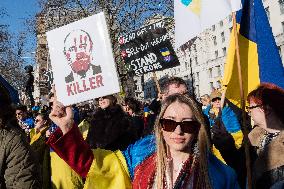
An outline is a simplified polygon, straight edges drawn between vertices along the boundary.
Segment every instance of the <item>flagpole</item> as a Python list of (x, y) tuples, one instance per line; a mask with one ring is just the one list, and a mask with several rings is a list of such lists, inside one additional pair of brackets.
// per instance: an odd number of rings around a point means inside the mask
[(246, 119), (245, 102), (243, 86), (242, 79), (242, 74), (240, 60), (239, 44), (238, 39), (238, 34), (236, 22), (236, 13), (234, 12), (232, 13), (233, 17), (233, 27), (235, 39), (236, 53), (237, 63), (238, 73), (238, 77), (240, 92), (241, 100), (242, 118), (242, 126), (244, 134), (245, 153), (246, 157), (247, 178), (248, 184), (248, 189), (252, 189), (252, 185), (250, 161), (249, 146), (248, 131), (246, 123)]

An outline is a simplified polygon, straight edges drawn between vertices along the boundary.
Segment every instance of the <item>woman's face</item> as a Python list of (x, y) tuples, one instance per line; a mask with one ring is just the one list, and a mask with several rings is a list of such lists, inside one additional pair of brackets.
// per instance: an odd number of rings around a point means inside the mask
[(248, 111), (251, 117), (254, 122), (254, 125), (257, 125), (265, 129), (267, 128), (266, 126), (266, 122), (265, 113), (262, 107), (262, 105), (256, 103), (252, 100), (250, 100), (249, 104)]
[(211, 103), (213, 108), (220, 108), (221, 106), (221, 98), (217, 97), (217, 98), (212, 99)]
[[(173, 132), (169, 132), (162, 129), (162, 131), (163, 137), (166, 143), (169, 147), (171, 152), (176, 151), (183, 151), (183, 152), (187, 151), (189, 152), (191, 146), (191, 142), (192, 142), (195, 136), (195, 134), (187, 133), (183, 131), (180, 125), (177, 125), (177, 126)], [(170, 105), (169, 105), (164, 114), (162, 118), (165, 119), (169, 119), (178, 122), (188, 121), (192, 121), (193, 119), (193, 113), (190, 107), (187, 105), (183, 103), (177, 102), (175, 102)], [(194, 127), (194, 125), (190, 125), (190, 127)]]
[(105, 109), (111, 105), (111, 100), (105, 97), (100, 97), (99, 100), (99, 107), (103, 109)]
[(131, 116), (131, 114), (132, 116), (134, 112), (133, 111), (127, 104), (122, 104), (122, 109), (123, 107), (124, 112)]
[(38, 128), (42, 128), (46, 122), (47, 121), (43, 119), (42, 116), (38, 115), (35, 120), (35, 127)]

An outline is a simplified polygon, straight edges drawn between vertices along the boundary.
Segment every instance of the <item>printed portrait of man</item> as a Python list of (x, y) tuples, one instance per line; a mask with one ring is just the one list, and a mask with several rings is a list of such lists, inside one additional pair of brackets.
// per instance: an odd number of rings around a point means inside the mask
[(71, 68), (72, 69), (71, 73), (66, 76), (65, 79), (65, 83), (69, 83), (74, 81), (74, 77), (78, 77), (78, 75), (81, 80), (82, 79), (86, 77), (88, 71), (91, 70), (91, 74), (94, 75), (100, 73), (101, 73), (101, 67), (96, 65), (92, 64), (93, 60), (92, 53), (93, 55), (93, 42), (90, 36), (86, 31), (82, 30), (72, 30), (66, 37), (64, 41), (64, 54), (68, 62), (68, 64)]

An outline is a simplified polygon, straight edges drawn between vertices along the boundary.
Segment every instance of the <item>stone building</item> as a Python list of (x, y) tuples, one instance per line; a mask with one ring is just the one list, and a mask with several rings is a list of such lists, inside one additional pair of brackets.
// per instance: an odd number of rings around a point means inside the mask
[[(228, 16), (227, 18), (217, 23), (199, 35), (189, 43), (188, 48), (185, 48), (184, 52), (177, 51), (176, 53), (179, 58), (181, 65), (177, 67), (157, 72), (158, 79), (170, 76), (177, 76), (182, 78), (188, 82), (188, 86), (194, 88), (190, 90), (198, 97), (205, 94), (210, 94), (213, 89), (220, 88), (221, 85), (220, 80), (224, 73), (224, 65), (226, 60), (227, 50), (229, 45), (230, 35), (232, 28), (232, 17)], [(278, 47), (280, 56), (283, 57), (284, 53), (284, 0), (263, 0), (263, 4), (270, 22), (275, 40)], [(144, 96), (139, 98), (151, 99), (157, 97), (157, 91), (154, 82), (153, 82), (151, 73), (144, 76)], [(283, 67), (284, 66), (284, 62), (282, 58)]]

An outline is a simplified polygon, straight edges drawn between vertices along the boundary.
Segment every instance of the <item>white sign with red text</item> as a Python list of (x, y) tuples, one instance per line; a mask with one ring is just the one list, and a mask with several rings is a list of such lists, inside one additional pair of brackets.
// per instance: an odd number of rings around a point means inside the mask
[(91, 16), (50, 31), (46, 33), (48, 44), (55, 86), (58, 100), (65, 105), (69, 105), (104, 96), (111, 94), (118, 93), (120, 90), (118, 78), (111, 45), (105, 20), (104, 13), (98, 13), (98, 14)]

